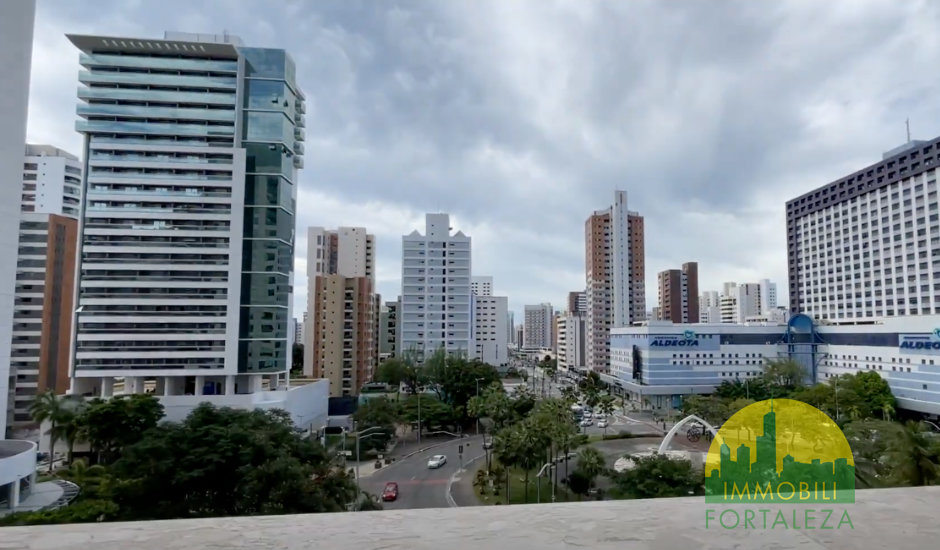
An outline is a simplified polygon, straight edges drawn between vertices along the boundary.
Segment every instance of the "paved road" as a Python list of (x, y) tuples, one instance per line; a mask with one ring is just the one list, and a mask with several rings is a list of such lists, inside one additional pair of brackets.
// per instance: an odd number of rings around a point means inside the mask
[[(453, 440), (394, 463), (361, 480), (362, 489), (380, 496), (387, 481), (396, 481), (399, 485), (399, 497), (397, 501), (383, 503), (384, 509), (436, 508), (449, 506), (447, 491), (451, 479), (461, 466), (458, 454), (458, 445), (464, 445), (463, 463), (483, 453), (481, 437), (475, 436), (466, 438)], [(427, 468), (428, 457), (436, 454), (443, 454), (447, 456), (447, 462), (442, 468), (432, 469)]]

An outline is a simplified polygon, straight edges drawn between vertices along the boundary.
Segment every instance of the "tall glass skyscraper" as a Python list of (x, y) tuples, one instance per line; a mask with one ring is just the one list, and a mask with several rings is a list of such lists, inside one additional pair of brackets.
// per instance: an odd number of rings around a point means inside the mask
[(295, 83), (295, 63), (284, 50), (246, 47), (234, 36), (167, 33), (163, 40), (70, 35), (70, 41), (82, 51), (77, 130), (85, 135), (85, 201), (80, 221), (80, 270), (72, 364), (72, 392), (84, 395), (111, 395), (120, 384), (124, 393), (153, 392), (160, 396), (245, 394), (285, 385), (291, 357), (288, 332), (291, 313), (297, 169), (302, 167), (304, 96)]

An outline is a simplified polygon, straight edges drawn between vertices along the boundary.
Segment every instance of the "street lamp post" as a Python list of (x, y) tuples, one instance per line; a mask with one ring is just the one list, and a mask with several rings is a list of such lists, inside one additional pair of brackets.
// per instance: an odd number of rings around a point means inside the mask
[[(475, 379), (476, 385), (476, 395), (478, 398), (480, 394), (479, 391), (479, 382), (485, 378), (477, 378)], [(476, 421), (476, 434), (479, 435), (480, 433), (480, 427), (479, 416), (477, 416)]]
[(377, 430), (384, 430), (384, 428), (376, 426), (376, 427), (369, 428), (360, 433), (356, 432), (356, 461), (355, 474), (357, 490), (357, 500), (361, 492), (360, 482), (359, 467), (361, 459), (360, 452), (360, 440), (364, 437), (371, 437), (378, 434)]

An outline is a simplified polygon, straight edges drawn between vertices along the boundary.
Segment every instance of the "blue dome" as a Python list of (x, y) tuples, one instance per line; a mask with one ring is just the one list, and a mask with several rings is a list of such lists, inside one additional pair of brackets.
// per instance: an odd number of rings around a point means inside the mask
[(811, 333), (814, 329), (814, 323), (811, 317), (805, 314), (800, 313), (792, 316), (788, 323), (788, 330), (793, 332), (806, 333)]

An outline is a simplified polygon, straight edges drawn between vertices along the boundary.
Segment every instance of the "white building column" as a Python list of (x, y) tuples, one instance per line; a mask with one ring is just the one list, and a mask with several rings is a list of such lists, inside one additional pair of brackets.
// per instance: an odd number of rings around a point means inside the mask
[(9, 506), (10, 510), (15, 510), (19, 506), (20, 492), (20, 481), (21, 480), (17, 479), (12, 482)]
[(203, 395), (203, 391), (205, 382), (205, 377), (201, 375), (195, 376), (195, 386), (194, 395), (200, 396)]
[(109, 398), (113, 396), (114, 382), (113, 377), (106, 377), (101, 379), (101, 398)]
[(235, 375), (225, 375), (225, 395), (235, 395)]

